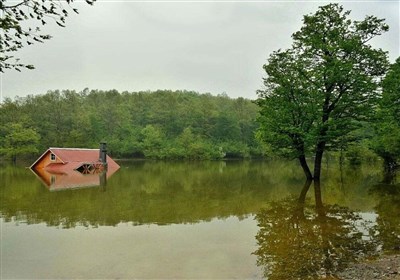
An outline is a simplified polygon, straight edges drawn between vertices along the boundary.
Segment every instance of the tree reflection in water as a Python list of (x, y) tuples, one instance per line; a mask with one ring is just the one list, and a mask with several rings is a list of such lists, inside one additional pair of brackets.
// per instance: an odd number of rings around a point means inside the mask
[(373, 236), (377, 244), (383, 251), (391, 253), (399, 253), (400, 247), (400, 183), (396, 183), (396, 172), (385, 172), (382, 183), (375, 185), (371, 188), (371, 193), (376, 196), (378, 202), (374, 209), (378, 215), (375, 226), (373, 228)]
[[(361, 223), (361, 217), (347, 208), (334, 205), (323, 205), (321, 200), (317, 203), (320, 207), (313, 206), (303, 200), (305, 196), (300, 196), (300, 199), (290, 198), (271, 203), (269, 207), (262, 210), (256, 217), (258, 222), (259, 230), (256, 236), (258, 248), (254, 253), (257, 257), (257, 264), (263, 267), (264, 275), (270, 279), (310, 279), (333, 275), (338, 271), (342, 269), (350, 262), (374, 250), (373, 242), (363, 238), (367, 225)], [(311, 182), (306, 182), (303, 190), (309, 188)]]

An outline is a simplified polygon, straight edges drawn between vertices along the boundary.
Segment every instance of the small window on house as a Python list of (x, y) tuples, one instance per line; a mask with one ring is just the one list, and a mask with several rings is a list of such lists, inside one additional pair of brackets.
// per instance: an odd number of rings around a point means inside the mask
[(51, 161), (55, 161), (56, 160), (56, 156), (52, 153), (51, 152), (50, 157)]
[(53, 185), (56, 181), (56, 176), (52, 175), (51, 178), (51, 185)]

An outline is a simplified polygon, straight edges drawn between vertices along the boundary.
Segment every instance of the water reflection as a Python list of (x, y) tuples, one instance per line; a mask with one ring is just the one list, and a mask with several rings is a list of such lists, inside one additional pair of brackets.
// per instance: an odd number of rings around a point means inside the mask
[(256, 216), (259, 228), (256, 237), (258, 248), (254, 253), (257, 257), (257, 264), (263, 268), (265, 276), (269, 279), (311, 279), (333, 275), (347, 264), (366, 254), (374, 251), (373, 243), (366, 240), (363, 236), (368, 227), (365, 223), (360, 223), (362, 217), (347, 208), (334, 205), (323, 205), (323, 208), (316, 207), (308, 202), (302, 202), (295, 198), (288, 198), (284, 200), (273, 202)]
[(209, 221), (216, 217), (221, 218), (236, 216), (242, 219), (257, 212), (267, 201), (281, 198), (296, 191), (301, 173), (297, 171), (297, 165), (288, 163), (244, 162), (174, 162), (142, 162), (122, 162), (120, 170), (107, 180), (107, 192), (101, 192), (99, 188), (66, 189), (61, 192), (48, 192), (28, 169), (9, 166), (0, 169), (1, 176), (0, 209), (1, 215), (8, 221), (12, 219), (29, 223), (39, 223), (44, 222), (48, 225), (69, 228), (79, 225), (91, 226), (110, 225), (114, 226), (122, 222), (131, 222), (136, 225), (141, 224), (149, 224), (194, 223), (202, 221)]
[(400, 249), (400, 184), (396, 180), (396, 173), (391, 172), (389, 173), (385, 173), (382, 182), (373, 186), (371, 189), (371, 194), (376, 197), (377, 203), (374, 209), (378, 216), (376, 220), (376, 224), (371, 231), (374, 238), (380, 248), (384, 251), (391, 253), (399, 253)]
[(70, 170), (67, 172), (49, 172), (47, 171), (37, 172), (33, 169), (32, 171), (43, 184), (51, 191), (57, 191), (69, 189), (73, 189), (93, 187), (100, 187), (105, 190), (107, 183), (107, 178), (111, 177), (115, 172), (115, 170), (102, 170), (98, 172), (93, 172), (85, 174), (75, 170)]
[[(229, 162), (137, 162), (121, 162), (120, 170), (107, 180), (107, 192), (97, 188), (66, 189), (60, 192), (51, 192), (26, 168), (0, 164), (0, 221), (4, 229), (2, 247), (7, 278), (31, 278), (35, 274), (37, 279), (64, 278), (203, 278), (259, 278), (259, 267), (272, 279), (303, 278), (333, 274), (360, 253), (368, 253), (373, 243), (383, 248), (392, 248), (399, 239), (399, 187), (392, 181), (391, 188), (378, 184), (382, 179), (379, 166), (363, 166), (356, 170), (344, 169), (342, 173), (332, 164), (321, 186), (325, 206), (317, 210), (313, 205), (318, 197), (305, 193), (310, 187), (309, 182), (303, 185), (303, 175), (296, 162), (235, 161)], [(375, 211), (378, 215), (372, 236), (366, 239), (368, 225), (362, 223), (360, 216)], [(253, 218), (257, 212), (258, 229)], [(303, 188), (303, 195), (299, 200), (298, 195)], [(296, 198), (281, 200), (290, 195)], [(258, 250), (254, 238), (257, 233)], [(373, 193), (368, 191), (375, 185)]]
[[(4, 165), (0, 167), (0, 215), (8, 221), (12, 219), (30, 224), (43, 222), (50, 226), (73, 227), (80, 225), (91, 226), (110, 225), (114, 226), (122, 222), (132, 222), (132, 224), (169, 224), (194, 223), (233, 216), (242, 219), (254, 214), (271, 201), (277, 201), (289, 195), (298, 195), (301, 190), (303, 175), (296, 162), (278, 161), (269, 162), (263, 161), (201, 162), (154, 162), (136, 161), (134, 162), (120, 162), (121, 168), (111, 177), (107, 178), (107, 192), (102, 192), (100, 188), (80, 188), (75, 190), (67, 189), (61, 192), (50, 192), (27, 168)], [(379, 197), (368, 195), (368, 189), (381, 180), (381, 174), (376, 171), (379, 167), (364, 167), (356, 172), (345, 170), (343, 177), (346, 193), (338, 187), (339, 169), (332, 166), (322, 186), (324, 201), (328, 204), (337, 204), (364, 211), (371, 211)], [(96, 182), (101, 181), (96, 176)]]
[[(374, 198), (375, 204), (372, 215), (376, 219), (368, 220), (361, 216), (366, 213), (356, 212), (347, 207), (336, 205), (322, 204), (321, 182), (314, 182), (314, 201), (306, 200), (306, 194), (310, 188), (311, 180), (305, 183), (298, 199), (293, 197), (271, 203), (256, 216), (259, 228), (256, 237), (258, 248), (254, 253), (257, 257), (257, 264), (263, 268), (264, 274), (269, 279), (310, 279), (333, 276), (349, 264), (363, 257), (370, 257), (385, 252), (398, 253), (400, 249), (400, 185), (397, 181), (396, 173), (384, 173), (382, 182), (373, 184), (368, 187), (370, 196)], [(341, 173), (341, 182), (345, 181)], [(329, 191), (330, 187), (324, 189)]]

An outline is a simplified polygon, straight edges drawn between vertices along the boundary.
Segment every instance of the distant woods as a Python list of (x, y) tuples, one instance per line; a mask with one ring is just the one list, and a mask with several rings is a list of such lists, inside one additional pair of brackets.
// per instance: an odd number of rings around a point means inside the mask
[(258, 157), (262, 155), (262, 148), (254, 136), (258, 126), (256, 119), (258, 106), (249, 100), (242, 98), (232, 99), (225, 95), (215, 96), (188, 91), (174, 91), (162, 90), (151, 92), (120, 93), (116, 90), (104, 91), (96, 90), (77, 92), (69, 90), (60, 91), (56, 90), (46, 94), (5, 100), (0, 106), (0, 153), (14, 160), (21, 155), (33, 155), (44, 152), (48, 147), (74, 147), (97, 148), (100, 141), (107, 141), (109, 153), (118, 158), (188, 159), (220, 159), (226, 157)]
[[(261, 111), (254, 101), (242, 98), (233, 99), (225, 95), (200, 94), (192, 91), (174, 91), (166, 90), (139, 92), (119, 92), (115, 90), (106, 91), (86, 89), (80, 92), (70, 90), (50, 91), (43, 95), (39, 95), (6, 99), (0, 106), (0, 158), (16, 160), (22, 157), (33, 159), (50, 147), (98, 148), (99, 141), (107, 141), (109, 154), (117, 158), (184, 159), (196, 160), (233, 158), (286, 157), (295, 158), (292, 154), (282, 154), (282, 149), (274, 149), (270, 143), (266, 143), (265, 138), (266, 133), (274, 133), (262, 129), (256, 120)], [(348, 135), (352, 142), (340, 143), (330, 148), (327, 157), (335, 157), (340, 163), (344, 160), (353, 165), (377, 159), (377, 155), (392, 167), (396, 167), (400, 156), (399, 118), (398, 85), (400, 58), (391, 67), (383, 84), (384, 92), (378, 106), (371, 110), (375, 117), (369, 122), (364, 122)], [(312, 156), (312, 151), (308, 151), (306, 157)]]

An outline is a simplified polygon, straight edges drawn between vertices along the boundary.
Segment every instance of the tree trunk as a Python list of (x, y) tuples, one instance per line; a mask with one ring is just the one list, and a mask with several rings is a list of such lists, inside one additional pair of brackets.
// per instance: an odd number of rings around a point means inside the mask
[(12, 162), (15, 166), (16, 165), (17, 157), (16, 155), (12, 155)]
[(299, 204), (303, 204), (305, 203), (305, 199), (308, 191), (311, 185), (312, 181), (312, 179), (307, 179), (301, 191), (300, 198), (299, 196), (298, 202)]
[(320, 180), (321, 171), (322, 163), (322, 159), (326, 143), (323, 141), (322, 141), (318, 143), (316, 149), (314, 165), (314, 180)]
[(391, 170), (386, 170), (385, 168), (383, 176), (383, 180), (382, 183), (389, 185), (393, 184), (395, 180), (396, 176), (395, 171)]
[(320, 184), (320, 180), (318, 179), (314, 179), (314, 185), (315, 199), (317, 212), (319, 215), (323, 215), (324, 211), (322, 200), (321, 188)]
[(394, 157), (388, 154), (386, 154), (383, 156), (384, 162), (384, 170), (386, 173), (391, 172), (389, 173), (394, 172), (397, 166), (397, 163)]
[(316, 205), (317, 211), (322, 213), (323, 211), (322, 197), (320, 183), (321, 172), (322, 162), (323, 153), (325, 148), (325, 144), (327, 144), (323, 141), (320, 141), (317, 145), (315, 157), (314, 170), (314, 188)]
[(313, 178), (311, 171), (307, 163), (307, 161), (304, 154), (303, 154), (298, 157), (298, 158), (302, 168), (305, 174), (307, 182), (309, 180), (311, 181)]

